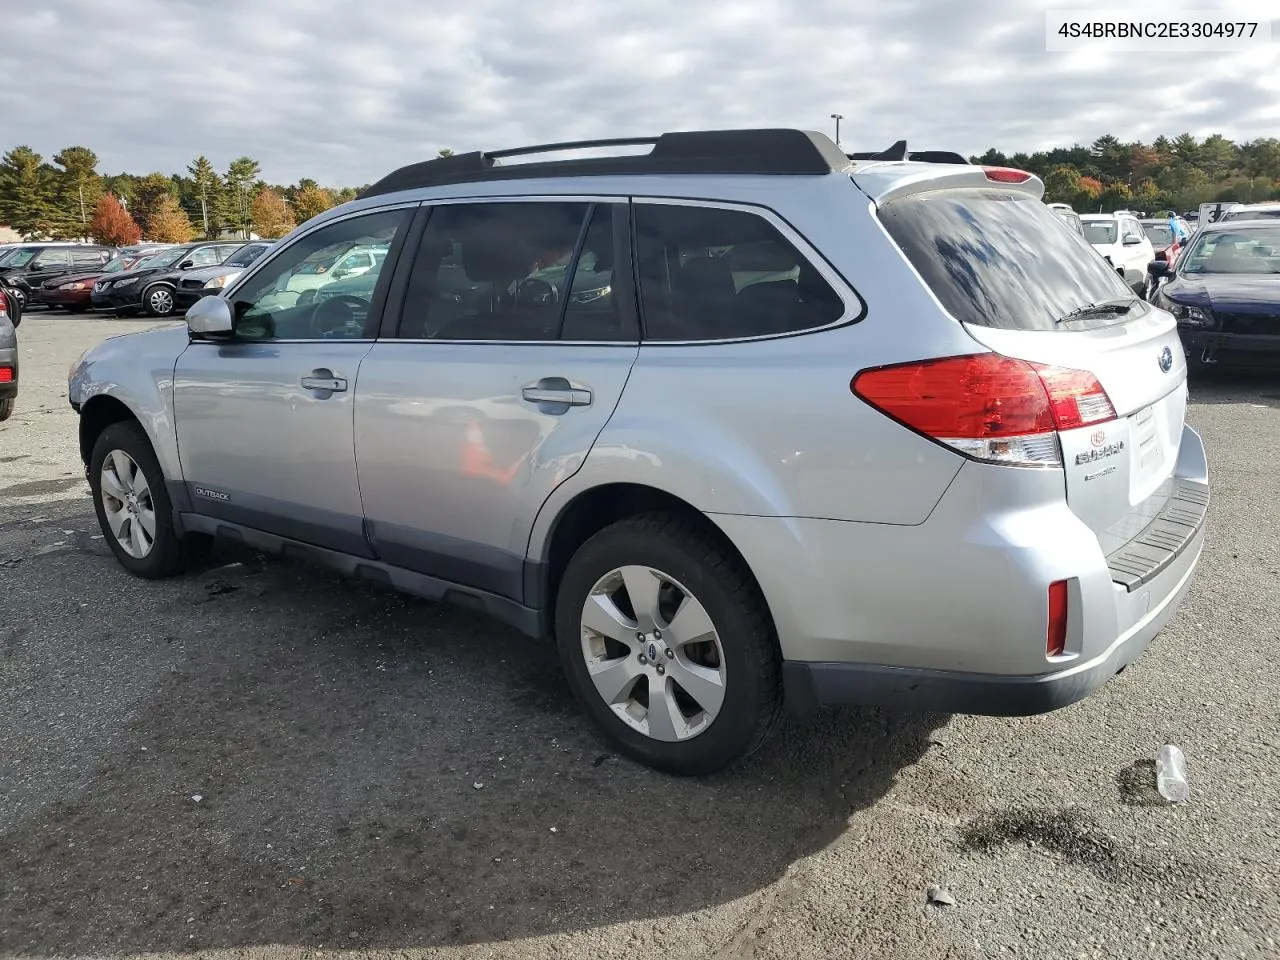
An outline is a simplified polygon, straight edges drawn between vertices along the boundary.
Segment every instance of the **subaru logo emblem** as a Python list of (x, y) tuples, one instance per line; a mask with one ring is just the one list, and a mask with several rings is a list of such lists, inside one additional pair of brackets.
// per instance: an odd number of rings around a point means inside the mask
[(1161, 352), (1159, 358), (1159, 365), (1161, 370), (1166, 373), (1170, 371), (1173, 365), (1173, 354), (1170, 347), (1165, 346)]

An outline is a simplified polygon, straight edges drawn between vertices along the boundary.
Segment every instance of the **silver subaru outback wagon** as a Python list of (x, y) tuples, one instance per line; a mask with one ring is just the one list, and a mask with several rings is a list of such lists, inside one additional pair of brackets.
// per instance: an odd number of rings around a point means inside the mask
[[(1041, 203), (1043, 184), (1026, 172), (906, 154), (845, 155), (824, 135), (789, 129), (666, 133), (644, 155), (501, 161), (567, 146), (453, 156), (398, 169), (353, 201), (300, 226), (218, 295), (199, 300), (181, 325), (106, 340), (74, 365), (68, 387), (98, 518), (119, 563), (141, 578), (177, 574), (218, 536), (312, 560), (403, 591), (480, 608), (535, 637), (552, 636), (581, 707), (621, 751), (659, 769), (688, 775), (721, 769), (760, 745), (785, 706), (804, 714), (821, 704), (875, 704), (993, 715), (1028, 715), (1080, 700), (1141, 654), (1187, 594), (1201, 550), (1209, 494), (1204, 446), (1186, 422), (1186, 364), (1173, 317), (1143, 302)], [(312, 269), (350, 250), (380, 250), (367, 272), (339, 277)]]

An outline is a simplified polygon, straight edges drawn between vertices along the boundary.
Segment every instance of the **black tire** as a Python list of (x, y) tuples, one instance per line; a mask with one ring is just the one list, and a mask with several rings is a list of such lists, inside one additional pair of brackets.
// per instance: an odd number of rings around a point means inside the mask
[(176, 311), (176, 303), (173, 288), (163, 284), (156, 284), (144, 291), (141, 301), (143, 311), (150, 316), (160, 318), (171, 316)]
[[(158, 579), (177, 575), (207, 555), (211, 542), (207, 536), (198, 535), (178, 536), (172, 506), (158, 460), (145, 433), (136, 422), (123, 421), (109, 425), (98, 437), (93, 447), (89, 465), (89, 478), (96, 513), (104, 539), (122, 566), (136, 576), (151, 579)], [(141, 470), (148, 486), (155, 519), (155, 536), (150, 550), (144, 557), (136, 557), (126, 551), (113, 532), (107, 519), (102, 490), (102, 468), (107, 457), (117, 450), (124, 452)]]
[[(555, 632), (562, 664), (577, 699), (600, 731), (627, 756), (654, 768), (677, 775), (703, 775), (722, 770), (747, 757), (767, 739), (781, 713), (782, 697), (780, 654), (770, 616), (753, 576), (738, 557), (696, 521), (672, 514), (652, 512), (612, 524), (586, 541), (568, 562), (557, 595)], [(624, 722), (599, 695), (589, 674), (581, 638), (581, 612), (593, 586), (611, 571), (627, 565), (646, 565), (676, 579), (702, 604), (718, 634), (723, 651), (724, 697), (718, 714), (704, 731), (683, 741), (667, 742), (654, 739)]]
[(6, 421), (11, 417), (15, 407), (15, 398), (11, 398), (0, 399), (0, 422)]
[(71, 305), (67, 307), (68, 311), (75, 314), (82, 314), (87, 313), (90, 309), (89, 305), (77, 304), (75, 305)]

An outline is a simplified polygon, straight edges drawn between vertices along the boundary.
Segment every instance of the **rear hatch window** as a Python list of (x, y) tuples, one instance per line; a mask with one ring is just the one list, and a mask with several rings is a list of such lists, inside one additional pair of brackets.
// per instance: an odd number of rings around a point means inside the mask
[[(1081, 235), (1061, 229), (1050, 209), (1030, 195), (983, 189), (957, 189), (915, 194), (881, 205), (878, 214), (885, 228), (948, 312), (961, 323), (1005, 329), (1030, 330), (1091, 329), (1130, 321), (1146, 309), (1120, 277)], [(1090, 311), (1091, 306), (1120, 303), (1132, 305), (1128, 312)]]

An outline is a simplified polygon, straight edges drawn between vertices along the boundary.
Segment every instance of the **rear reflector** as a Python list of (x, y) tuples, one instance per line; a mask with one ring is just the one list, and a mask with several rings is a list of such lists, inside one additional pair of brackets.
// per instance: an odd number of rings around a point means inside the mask
[(1061, 454), (1056, 432), (1113, 420), (1116, 415), (1108, 396), (1096, 378), (1089, 372), (1038, 364), (990, 353), (907, 363), (862, 371), (851, 382), (852, 393), (909, 428), (970, 457), (985, 461), (1026, 465), (1061, 465)]
[(984, 172), (988, 181), (1003, 183), (1022, 183), (1031, 179), (1032, 174), (1018, 169), (999, 167), (985, 167)]
[(1051, 657), (1059, 656), (1065, 651), (1068, 609), (1068, 581), (1057, 581), (1050, 584), (1048, 591), (1048, 620), (1046, 654)]
[(5, 366), (0, 366), (0, 383), (8, 383), (13, 382), (13, 368)]

